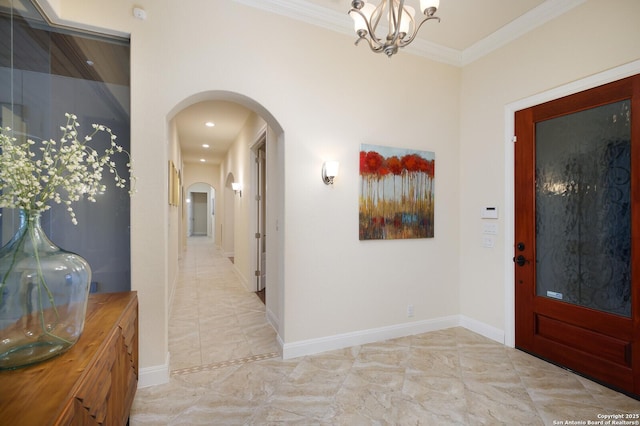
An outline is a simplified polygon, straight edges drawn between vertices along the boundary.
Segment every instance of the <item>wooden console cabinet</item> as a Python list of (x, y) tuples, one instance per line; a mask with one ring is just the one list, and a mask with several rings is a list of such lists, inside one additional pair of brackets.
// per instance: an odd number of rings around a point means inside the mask
[(77, 343), (64, 354), (36, 365), (16, 370), (0, 372), (0, 425), (108, 425), (121, 426), (127, 423), (138, 380), (138, 305), (136, 292), (90, 295), (88, 305), (84, 331)]

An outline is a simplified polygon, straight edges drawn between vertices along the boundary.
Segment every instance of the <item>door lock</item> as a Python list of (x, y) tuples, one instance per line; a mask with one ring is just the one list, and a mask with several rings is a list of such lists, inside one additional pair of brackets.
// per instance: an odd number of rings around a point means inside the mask
[(514, 261), (517, 265), (522, 267), (523, 266), (530, 263), (531, 262), (522, 255), (520, 255), (518, 256), (513, 258), (513, 263)]

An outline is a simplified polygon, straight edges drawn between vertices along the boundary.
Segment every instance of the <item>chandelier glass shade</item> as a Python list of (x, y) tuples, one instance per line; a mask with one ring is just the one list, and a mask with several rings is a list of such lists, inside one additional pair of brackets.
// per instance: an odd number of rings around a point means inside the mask
[(372, 51), (379, 53), (383, 52), (389, 57), (397, 53), (398, 49), (411, 43), (415, 38), (420, 28), (426, 21), (433, 20), (441, 21), (435, 14), (439, 6), (439, 0), (420, 0), (420, 10), (424, 17), (418, 23), (415, 18), (415, 8), (405, 4), (405, 0), (381, 0), (377, 6), (365, 0), (352, 0), (349, 13), (354, 21), (354, 28), (358, 38), (355, 43), (356, 45), (363, 39), (367, 41)]

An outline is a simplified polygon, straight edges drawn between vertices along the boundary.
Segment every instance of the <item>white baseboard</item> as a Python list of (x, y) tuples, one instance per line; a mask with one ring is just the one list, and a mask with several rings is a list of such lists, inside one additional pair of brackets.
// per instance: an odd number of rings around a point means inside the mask
[(505, 344), (505, 333), (504, 331), (489, 325), (463, 315), (460, 315), (460, 326), (502, 344)]
[(269, 324), (273, 327), (276, 332), (280, 329), (279, 326), (279, 322), (277, 317), (273, 312), (272, 310), (268, 309), (268, 307), (267, 306), (266, 313), (266, 319)]
[(138, 388), (143, 388), (158, 385), (164, 384), (169, 382), (170, 376), (169, 359), (170, 355), (168, 352), (166, 359), (166, 364), (142, 368), (139, 369)]
[(407, 323), (391, 326), (354, 332), (284, 344), (282, 349), (283, 359), (288, 359), (339, 349), (413, 335), (459, 326), (461, 318), (457, 315), (434, 319)]
[(279, 326), (279, 322), (277, 317), (272, 311), (267, 308), (266, 311), (266, 318), (268, 323), (272, 326), (276, 333), (276, 339), (279, 349), (279, 351), (282, 355), (283, 349), (283, 345), (284, 343), (281, 338), (279, 331), (280, 330)]
[[(505, 332), (492, 326), (462, 315), (454, 315), (434, 319), (412, 322), (391, 326), (336, 335), (290, 343), (283, 343), (281, 336), (277, 332), (277, 342), (281, 349), (283, 359), (289, 359), (360, 345), (435, 331), (460, 326), (502, 344), (505, 342)], [(138, 389), (161, 384), (168, 383), (170, 375), (169, 364), (169, 354), (167, 354), (166, 364), (139, 369)], [(271, 311), (267, 310), (266, 315), (268, 321), (276, 331), (279, 329), (277, 319)]]
[(250, 287), (248, 279), (244, 276), (243, 275), (239, 269), (236, 264), (233, 264), (232, 269), (245, 289), (250, 292), (254, 292), (255, 290)]
[(367, 330), (290, 343), (283, 343), (279, 337), (279, 342), (282, 346), (283, 359), (289, 359), (359, 345), (376, 342), (434, 331), (460, 326), (504, 345), (505, 335), (504, 331), (484, 323), (462, 315), (453, 315), (435, 319), (413, 322)]

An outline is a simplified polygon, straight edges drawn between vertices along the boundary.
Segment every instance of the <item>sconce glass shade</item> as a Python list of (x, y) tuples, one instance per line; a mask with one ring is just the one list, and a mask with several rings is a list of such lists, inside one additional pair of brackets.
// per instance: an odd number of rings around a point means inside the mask
[(359, 34), (359, 31), (363, 31), (368, 34), (367, 21), (370, 21), (372, 15), (375, 10), (375, 6), (370, 3), (365, 3), (361, 10), (362, 14), (366, 17), (366, 21), (360, 14), (355, 13), (350, 15), (354, 21), (354, 27), (356, 34)]
[(242, 194), (242, 184), (238, 182), (234, 182), (232, 183), (231, 184), (232, 190), (237, 194), (239, 193), (241, 198)]
[(400, 21), (400, 34), (408, 34), (412, 30), (411, 26), (413, 25), (415, 13), (415, 9), (410, 6), (405, 6), (402, 12), (402, 17)]
[(323, 164), (322, 173), (322, 178), (324, 183), (328, 185), (333, 185), (334, 178), (338, 175), (339, 165), (339, 161), (327, 161)]

